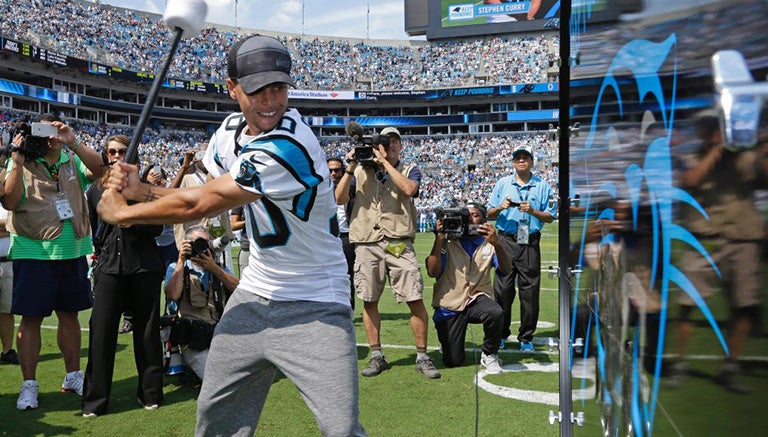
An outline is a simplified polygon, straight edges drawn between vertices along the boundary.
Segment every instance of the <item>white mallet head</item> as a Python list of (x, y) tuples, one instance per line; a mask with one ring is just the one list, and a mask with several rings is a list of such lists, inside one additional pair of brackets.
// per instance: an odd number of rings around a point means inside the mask
[(205, 0), (167, 0), (166, 7), (163, 18), (166, 24), (170, 29), (181, 28), (183, 31), (183, 37), (190, 38), (199, 34), (205, 20), (207, 13), (207, 5)]

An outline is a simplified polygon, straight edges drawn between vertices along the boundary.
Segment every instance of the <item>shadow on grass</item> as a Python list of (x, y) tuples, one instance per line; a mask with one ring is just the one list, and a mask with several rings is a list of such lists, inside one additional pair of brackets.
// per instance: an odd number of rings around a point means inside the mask
[(79, 416), (80, 397), (72, 393), (62, 393), (58, 391), (40, 391), (38, 396), (39, 406), (36, 410), (19, 411), (15, 407), (19, 392), (15, 390), (9, 393), (4, 393), (0, 395), (0, 417), (0, 423), (13, 424), (11, 434), (7, 428), (0, 435), (43, 435), (47, 436), (62, 435), (71, 435), (77, 432), (77, 428), (70, 426), (60, 426), (45, 422), (45, 417), (54, 412), (68, 412), (76, 408)]
[[(390, 313), (384, 312), (380, 313), (380, 317), (382, 322), (397, 320), (404, 321), (408, 321), (412, 315), (406, 306), (403, 312), (394, 313)], [(353, 319), (353, 324), (362, 324), (362, 313), (358, 313)]]
[[(58, 360), (62, 360), (62, 356), (58, 348), (54, 348), (54, 349), (47, 353), (41, 353), (39, 357), (38, 363), (45, 361)], [(83, 366), (82, 370), (85, 371), (85, 366), (87, 361), (88, 355), (88, 347), (84, 341), (84, 345), (81, 349), (80, 357), (83, 359), (82, 366)], [(116, 355), (128, 348), (127, 345), (118, 343), (116, 347)], [(87, 338), (85, 339), (87, 343)]]

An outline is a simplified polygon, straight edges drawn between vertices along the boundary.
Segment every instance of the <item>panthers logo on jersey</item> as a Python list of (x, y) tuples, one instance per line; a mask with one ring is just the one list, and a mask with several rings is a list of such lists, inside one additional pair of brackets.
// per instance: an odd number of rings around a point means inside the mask
[(240, 185), (253, 187), (254, 190), (261, 192), (261, 182), (258, 171), (255, 164), (249, 160), (243, 159), (240, 164), (236, 181)]

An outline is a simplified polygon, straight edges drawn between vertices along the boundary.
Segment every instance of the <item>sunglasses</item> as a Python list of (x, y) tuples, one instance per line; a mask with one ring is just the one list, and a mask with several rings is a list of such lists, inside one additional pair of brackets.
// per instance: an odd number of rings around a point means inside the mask
[(345, 169), (341, 168), (329, 168), (330, 173), (341, 172)]
[(127, 149), (107, 149), (107, 154), (111, 156), (115, 156), (119, 155), (121, 156), (125, 156), (127, 152)]

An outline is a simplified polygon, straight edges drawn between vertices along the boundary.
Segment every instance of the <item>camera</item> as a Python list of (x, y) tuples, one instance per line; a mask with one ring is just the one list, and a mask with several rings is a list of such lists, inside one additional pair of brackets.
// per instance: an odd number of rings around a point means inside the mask
[(476, 224), (468, 224), (467, 229), (467, 235), (470, 237), (475, 237), (483, 235), (484, 234), (481, 234), (479, 230), (482, 225)]
[(189, 258), (198, 257), (207, 251), (211, 251), (212, 256), (222, 252), (229, 242), (229, 240), (226, 236), (222, 236), (213, 240), (209, 243), (204, 237), (200, 237), (191, 242), (192, 248)]
[(373, 148), (380, 144), (385, 147), (389, 147), (390, 139), (388, 135), (372, 134), (370, 135), (364, 135), (360, 137), (360, 139), (354, 149), (354, 159), (359, 162), (372, 161), (375, 156), (373, 152)]
[[(31, 125), (20, 121), (8, 134), (4, 133), (2, 137), (2, 148), (0, 154), (10, 155), (11, 152), (18, 151), (24, 155), (26, 159), (32, 160), (42, 156), (48, 151), (48, 136), (39, 136), (33, 135), (33, 130)], [(13, 144), (13, 140), (18, 135), (22, 135), (21, 145), (17, 146)], [(36, 127), (35, 132), (39, 129), (39, 125), (46, 123), (32, 123)]]
[(354, 148), (354, 160), (363, 163), (373, 161), (374, 157), (373, 148), (380, 144), (388, 148), (390, 144), (390, 138), (388, 135), (370, 134), (366, 134), (362, 126), (358, 122), (350, 121), (345, 127), (346, 133), (354, 140), (356, 144)]
[(441, 229), (437, 230), (440, 232), (445, 233), (453, 237), (459, 237), (464, 234), (465, 229), (468, 229), (469, 213), (467, 208), (437, 208), (435, 212), (438, 219), (441, 220)]
[(191, 246), (191, 252), (189, 256), (191, 258), (198, 257), (207, 251), (211, 250), (211, 246), (209, 244), (208, 240), (202, 237), (200, 237), (192, 241)]

